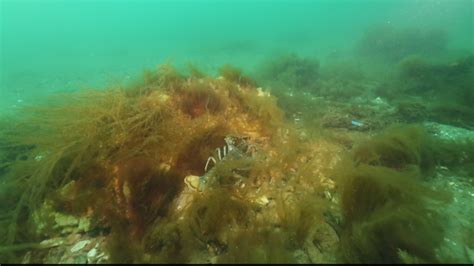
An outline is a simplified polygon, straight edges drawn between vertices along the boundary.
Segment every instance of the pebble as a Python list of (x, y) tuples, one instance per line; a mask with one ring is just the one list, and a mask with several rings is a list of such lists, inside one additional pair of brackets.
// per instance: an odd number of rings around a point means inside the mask
[(79, 251), (85, 247), (86, 245), (90, 243), (90, 240), (84, 240), (82, 241), (81, 241), (77, 243), (71, 248), (71, 252), (75, 252)]
[(267, 205), (269, 202), (268, 198), (265, 196), (261, 196), (263, 197), (259, 197), (257, 200), (257, 203), (261, 205)]
[(40, 244), (42, 247), (49, 248), (61, 245), (64, 241), (60, 238), (51, 238), (53, 239), (48, 239), (41, 242)]
[(92, 258), (96, 256), (97, 254), (97, 249), (94, 248), (92, 249), (87, 253), (87, 257)]

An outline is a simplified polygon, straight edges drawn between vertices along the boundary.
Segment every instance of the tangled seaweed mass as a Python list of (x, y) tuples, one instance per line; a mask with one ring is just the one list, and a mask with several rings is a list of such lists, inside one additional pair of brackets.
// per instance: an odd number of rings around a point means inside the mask
[(143, 80), (127, 88), (118, 87), (56, 95), (43, 104), (26, 109), (13, 121), (2, 121), (0, 140), (2, 151), (0, 159), (0, 262), (48, 262), (48, 258), (57, 258), (51, 262), (208, 263), (259, 263), (384, 262), (389, 263), (447, 261), (435, 251), (443, 246), (444, 224), (435, 206), (448, 204), (453, 196), (441, 188), (429, 187), (425, 182), (439, 160), (446, 162), (452, 146), (435, 143), (422, 128), (414, 126), (393, 127), (374, 137), (348, 136), (328, 137), (297, 126), (277, 104), (277, 98), (229, 64), (221, 68), (220, 78), (208, 77), (194, 66), (187, 77), (166, 63), (154, 71), (146, 71)]

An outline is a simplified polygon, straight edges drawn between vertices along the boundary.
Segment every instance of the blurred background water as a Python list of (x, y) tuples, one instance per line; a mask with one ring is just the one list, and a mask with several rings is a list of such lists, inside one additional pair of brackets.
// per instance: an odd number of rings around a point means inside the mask
[(280, 52), (295, 52), (301, 55), (316, 57), (322, 62), (336, 58), (347, 58), (353, 55), (355, 45), (367, 29), (376, 25), (390, 25), (400, 28), (415, 27), (419, 29), (446, 31), (449, 40), (448, 45), (452, 51), (473, 52), (473, 0), (467, 0), (251, 0), (179, 0), (173, 1), (155, 0), (98, 0), (0, 0), (0, 112), (8, 112), (25, 103), (34, 103), (38, 96), (61, 91), (66, 91), (124, 83), (138, 77), (144, 69), (151, 68), (167, 60), (178, 66), (193, 63), (209, 73), (213, 73), (222, 64), (231, 63), (249, 72), (264, 58)]

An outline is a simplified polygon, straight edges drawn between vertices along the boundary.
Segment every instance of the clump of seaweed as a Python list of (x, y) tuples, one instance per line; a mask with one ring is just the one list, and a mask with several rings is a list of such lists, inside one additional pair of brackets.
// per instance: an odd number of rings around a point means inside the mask
[[(267, 143), (278, 142), (275, 138), (287, 139), (285, 132), (291, 129), (284, 120), (282, 111), (277, 107), (275, 98), (234, 73), (222, 79), (185, 77), (168, 64), (147, 73), (144, 81), (127, 88), (116, 87), (105, 90), (76, 92), (55, 97), (42, 105), (25, 109), (13, 126), (3, 128), (0, 136), (3, 154), (2, 187), (0, 194), (2, 201), (0, 252), (5, 261), (17, 261), (27, 248), (59, 233), (46, 224), (40, 232), (34, 228), (45, 210), (87, 217), (91, 220), (91, 227), (107, 228), (108, 245), (111, 261), (127, 262), (190, 262), (202, 251), (224, 256), (225, 251), (240, 250), (228, 246), (237, 244), (239, 238), (248, 238), (247, 230), (261, 230), (253, 227), (260, 206), (254, 200), (256, 187), (270, 180), (267, 174), (278, 171), (280, 176), (291, 168), (288, 164), (278, 166), (278, 162), (288, 157), (287, 163), (295, 164), (296, 158), (289, 158), (295, 153), (290, 146), (271, 150)], [(206, 160), (216, 148), (224, 146), (224, 138), (229, 135), (245, 136), (249, 142), (264, 146), (274, 159), (264, 162), (267, 158), (261, 154), (257, 157), (220, 161), (213, 171), (218, 181), (213, 189), (194, 193), (191, 201), (183, 200), (188, 194), (184, 181), (186, 175), (203, 175)], [(271, 239), (294, 235), (300, 242), (310, 224), (300, 228), (298, 223), (290, 222), (285, 230), (261, 239)], [(224, 262), (237, 259), (230, 252)], [(256, 246), (265, 243), (255, 239)], [(264, 257), (263, 261), (271, 261), (270, 257)], [(287, 238), (285, 245), (294, 241)], [(291, 139), (298, 144), (298, 137)], [(245, 197), (251, 195), (252, 201)], [(263, 162), (256, 163), (257, 158)]]
[(444, 236), (441, 221), (441, 216), (434, 211), (427, 208), (430, 198), (434, 198), (436, 194), (425, 189), (411, 179), (416, 177), (385, 168), (363, 165), (356, 169), (350, 182), (349, 187), (342, 195), (342, 204), (344, 212), (344, 218), (348, 227), (342, 235), (341, 240), (341, 247), (344, 257), (349, 261), (380, 263), (398, 263), (402, 262), (398, 252), (404, 251), (427, 262), (433, 262), (437, 261), (435, 250), (441, 243)]
[(190, 262), (190, 257), (194, 251), (206, 251), (210, 250), (215, 255), (219, 255), (227, 249), (227, 242), (228, 234), (238, 228), (248, 226), (251, 218), (252, 209), (251, 204), (246, 203), (243, 199), (236, 198), (234, 193), (225, 188), (216, 188), (202, 194), (192, 194), (193, 200), (188, 205), (184, 206), (184, 210), (179, 212), (173, 211), (166, 217), (155, 220), (155, 224), (150, 227), (144, 239), (145, 245), (143, 245), (144, 250), (151, 255), (147, 262), (179, 262), (183, 263)]
[(301, 57), (295, 54), (291, 53), (276, 58), (263, 63), (260, 72), (261, 79), (266, 83), (276, 88), (274, 89), (282, 89), (287, 90), (290, 88), (295, 90), (316, 91), (317, 89), (317, 82), (320, 76), (319, 69), (319, 62), (315, 59)]
[[(335, 251), (340, 243), (344, 260), (351, 262), (401, 262), (409, 257), (422, 261), (437, 261), (433, 252), (443, 235), (441, 220), (430, 221), (438, 215), (431, 207), (445, 200), (444, 194), (426, 187), (423, 182), (437, 163), (457, 165), (468, 159), (450, 161), (449, 156), (455, 149), (434, 147), (421, 128), (415, 127), (390, 128), (384, 133), (353, 148), (352, 160), (341, 162), (339, 154), (346, 148), (352, 147), (356, 135), (345, 131), (328, 137), (297, 124), (297, 117), (289, 124), (278, 105), (304, 104), (308, 123), (317, 122), (332, 103), (318, 99), (318, 110), (313, 110), (315, 102), (302, 92), (292, 101), (283, 101), (256, 85), (232, 67), (223, 67), (220, 78), (208, 77), (195, 68), (188, 77), (167, 64), (147, 73), (145, 79), (129, 88), (115, 87), (104, 90), (93, 90), (62, 95), (40, 106), (25, 110), (13, 125), (0, 129), (0, 152), (2, 189), (0, 193), (0, 207), (3, 213), (0, 220), (0, 252), (2, 260), (18, 262), (26, 250), (37, 249), (42, 241), (62, 234), (62, 230), (54, 229), (48, 216), (52, 211), (88, 219), (90, 226), (83, 233), (103, 232), (110, 262), (150, 263), (237, 262), (277, 263), (284, 262), (335, 262)], [(336, 106), (349, 115), (335, 122), (348, 125), (352, 118), (368, 120), (376, 111), (348, 104)], [(320, 79), (315, 63), (293, 58), (300, 65), (293, 68), (294, 72)], [(232, 153), (228, 141), (229, 135), (245, 142), (245, 153)], [(337, 223), (337, 186), (341, 189), (342, 224)], [(355, 72), (350, 80), (357, 82), (365, 79)], [(200, 182), (197, 187), (187, 180), (190, 175)], [(339, 181), (331, 174), (334, 169), (340, 169)], [(328, 79), (339, 79), (336, 73), (326, 73)], [(346, 147), (333, 142), (339, 138)], [(215, 162), (205, 166), (212, 156)], [(467, 145), (463, 154), (470, 156)], [(299, 67), (312, 69), (298, 71)]]
[(429, 56), (441, 54), (446, 48), (447, 44), (447, 39), (446, 32), (438, 29), (428, 30), (423, 30), (415, 28), (411, 28), (399, 29), (389, 25), (378, 25), (368, 29), (359, 41), (356, 48), (357, 52), (362, 55), (368, 57), (396, 62), (410, 55), (424, 55)]
[(255, 81), (254, 81), (249, 77), (243, 74), (241, 70), (229, 64), (224, 64), (219, 70), (219, 74), (225, 79), (229, 81), (243, 86), (250, 87), (255, 87), (256, 85)]
[(193, 118), (203, 115), (205, 113), (216, 114), (222, 110), (224, 106), (223, 100), (215, 91), (210, 88), (208, 84), (198, 83), (193, 83), (183, 88), (182, 93), (182, 99), (180, 105), (180, 109), (185, 113), (189, 115)]
[(190, 77), (194, 78), (199, 79), (205, 78), (207, 75), (197, 66), (195, 64), (189, 63), (187, 66), (188, 69), (190, 73)]
[(440, 261), (435, 252), (444, 238), (443, 221), (439, 213), (435, 210), (444, 202), (448, 202), (450, 198), (446, 192), (440, 191), (435, 191), (423, 183), (423, 170), (427, 170), (431, 164), (425, 162), (432, 160), (425, 151), (429, 149), (429, 142), (425, 141), (426, 136), (420, 128), (412, 126), (390, 128), (380, 135), (354, 149), (352, 157), (341, 166), (339, 184), (341, 191), (341, 205), (343, 216), (343, 225), (340, 252), (345, 261), (365, 263), (403, 263), (403, 253), (424, 262), (435, 262)]
[(287, 247), (288, 238), (286, 233), (272, 228), (267, 228), (263, 226), (258, 228), (258, 230), (240, 230), (232, 234), (229, 238), (229, 245), (228, 252), (218, 258), (217, 263), (295, 263), (299, 262), (295, 258), (291, 250)]
[(356, 97), (360, 97), (365, 95), (370, 92), (369, 89), (367, 75), (361, 69), (361, 67), (350, 61), (342, 61), (338, 62), (336, 61), (328, 64), (321, 69), (321, 78), (320, 76), (318, 95), (336, 101), (343, 101), (347, 102), (347, 100)]
[(397, 126), (393, 126), (382, 134), (376, 136), (369, 142), (361, 144), (354, 148), (353, 152), (354, 156), (354, 161), (358, 164), (365, 164), (377, 166), (381, 166), (403, 170), (414, 166), (418, 167), (422, 170), (427, 171), (431, 170), (434, 165), (433, 159), (430, 155), (430, 140), (422, 127), (414, 126), (409, 127)]
[(421, 122), (427, 119), (429, 115), (426, 105), (420, 102), (414, 101), (403, 101), (398, 104), (397, 109), (397, 114), (400, 118), (401, 121), (408, 123), (412, 123)]
[(428, 107), (428, 117), (433, 120), (465, 127), (470, 125), (474, 114), (470, 105), (474, 100), (471, 85), (474, 81), (474, 72), (473, 55), (459, 59), (453, 62), (443, 63), (431, 63), (420, 57), (409, 57), (404, 59), (400, 64), (400, 78), (401, 82), (400, 86), (405, 93), (409, 95), (426, 97), (431, 99), (431, 103)]
[[(315, 120), (324, 112), (325, 107), (321, 101), (322, 97), (315, 97), (323, 95), (326, 96), (333, 95), (333, 91), (342, 87), (332, 86), (339, 81), (330, 73), (322, 73), (320, 70), (320, 65), (318, 60), (313, 58), (300, 56), (293, 53), (281, 55), (275, 58), (268, 59), (261, 63), (256, 73), (259, 83), (269, 88), (273, 95), (278, 98), (277, 104), (284, 112), (287, 120), (295, 120), (306, 127), (314, 127), (319, 124)], [(340, 91), (353, 95), (355, 90), (344, 90), (345, 88)], [(350, 86), (351, 89), (355, 86)]]

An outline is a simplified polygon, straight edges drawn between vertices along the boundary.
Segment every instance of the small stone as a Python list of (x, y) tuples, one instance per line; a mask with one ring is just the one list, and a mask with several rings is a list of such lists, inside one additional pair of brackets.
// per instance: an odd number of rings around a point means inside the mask
[(200, 177), (195, 175), (190, 175), (185, 177), (184, 181), (188, 188), (189, 188), (194, 191), (199, 190), (200, 184)]
[(74, 264), (83, 264), (87, 263), (88, 259), (87, 261), (87, 256), (83, 255), (79, 255), (79, 256), (74, 257)]
[(55, 217), (56, 226), (54, 227), (63, 227), (72, 226), (76, 226), (79, 222), (77, 218), (73, 216), (56, 213), (54, 219)]
[(218, 256), (214, 256), (210, 258), (210, 263), (213, 264), (217, 264), (218, 262)]
[(265, 196), (261, 196), (263, 197), (259, 197), (256, 201), (258, 204), (266, 206), (264, 205), (268, 205), (269, 201), (267, 197)]
[(74, 258), (72, 257), (67, 257), (63, 259), (61, 259), (59, 263), (62, 264), (74, 264), (75, 262)]
[(295, 258), (298, 264), (306, 264), (311, 263), (311, 261), (309, 257), (303, 250), (299, 249), (293, 253), (294, 258)]
[(32, 252), (30, 251), (28, 251), (25, 255), (22, 260), (22, 264), (30, 264), (31, 262), (31, 256)]
[(79, 219), (78, 230), (81, 232), (88, 232), (90, 229), (90, 220), (86, 218), (81, 218)]
[(270, 95), (271, 94), (267, 91), (263, 91), (261, 87), (257, 88), (257, 96), (262, 97), (269, 97)]
[(331, 200), (332, 198), (332, 196), (330, 192), (328, 191), (324, 191), (324, 194), (327, 199)]
[(122, 188), (123, 195), (124, 195), (126, 199), (130, 199), (131, 195), (131, 190), (129, 184), (128, 186), (128, 182), (125, 181)]
[(51, 238), (53, 239), (48, 239), (41, 242), (40, 245), (41, 246), (45, 248), (49, 248), (58, 246), (63, 244), (63, 239), (61, 238)]
[(82, 241), (81, 241), (77, 243), (71, 248), (71, 252), (75, 252), (79, 251), (85, 247), (86, 245), (90, 243), (90, 240), (84, 240)]
[(105, 253), (101, 253), (101, 254), (97, 256), (97, 264), (104, 263), (106, 263), (108, 261), (109, 257), (108, 255), (105, 255)]
[(162, 163), (159, 165), (159, 169), (164, 172), (169, 172), (171, 168), (171, 165), (166, 163)]
[(92, 258), (96, 256), (97, 254), (97, 249), (94, 248), (92, 249), (87, 253), (87, 257), (90, 258)]

